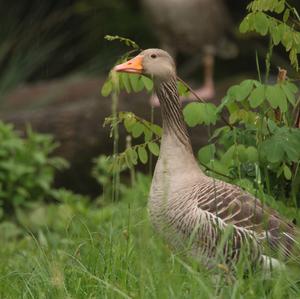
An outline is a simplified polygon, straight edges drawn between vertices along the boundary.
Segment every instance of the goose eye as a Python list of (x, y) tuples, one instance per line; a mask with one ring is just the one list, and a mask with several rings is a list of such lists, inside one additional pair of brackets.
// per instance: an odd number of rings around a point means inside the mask
[(155, 59), (156, 57), (157, 59), (157, 55), (155, 54), (151, 54), (151, 58)]

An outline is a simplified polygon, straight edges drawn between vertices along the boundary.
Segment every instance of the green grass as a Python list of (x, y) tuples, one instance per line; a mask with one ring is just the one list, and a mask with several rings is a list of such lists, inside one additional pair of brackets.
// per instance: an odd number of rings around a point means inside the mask
[(27, 215), (33, 222), (43, 218), (45, 212), (52, 215), (50, 223), (38, 225), (33, 234), (30, 230), (22, 236), (13, 237), (13, 234), (9, 234), (7, 224), (5, 236), (3, 224), (0, 233), (0, 298), (149, 298), (204, 298), (300, 298), (300, 284), (286, 270), (266, 276), (259, 272), (244, 275), (241, 267), (238, 271), (236, 278), (230, 276), (221, 268), (207, 270), (202, 267), (196, 261), (172, 252), (154, 231), (149, 221), (146, 206), (150, 178), (139, 175), (136, 186), (126, 189), (120, 202), (108, 204), (101, 208), (78, 205), (74, 209), (74, 204), (51, 205), (45, 210), (36, 211), (34, 215)]

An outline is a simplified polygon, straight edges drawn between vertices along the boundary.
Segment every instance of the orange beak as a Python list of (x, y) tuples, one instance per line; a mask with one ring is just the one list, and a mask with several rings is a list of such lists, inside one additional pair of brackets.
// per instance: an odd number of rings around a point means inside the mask
[(136, 73), (141, 74), (143, 70), (142, 62), (143, 60), (143, 56), (139, 55), (137, 55), (137, 56), (126, 62), (115, 66), (114, 69), (115, 71), (119, 72)]

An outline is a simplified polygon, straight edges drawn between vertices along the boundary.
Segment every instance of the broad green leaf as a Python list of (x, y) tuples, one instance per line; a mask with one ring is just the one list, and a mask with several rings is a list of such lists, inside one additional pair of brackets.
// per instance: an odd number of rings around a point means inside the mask
[(246, 162), (248, 158), (246, 150), (246, 147), (242, 144), (238, 144), (236, 147), (236, 151), (239, 161), (244, 162)]
[(190, 127), (194, 127), (198, 124), (203, 124), (203, 123), (207, 125), (211, 124), (215, 124), (217, 119), (217, 107), (214, 105), (210, 103), (190, 103), (184, 108), (183, 112), (185, 121)]
[(138, 154), (140, 161), (144, 164), (146, 164), (148, 160), (148, 155), (146, 150), (144, 146), (139, 146), (138, 149)]
[(109, 80), (105, 82), (102, 87), (101, 91), (101, 95), (105, 97), (109, 96), (112, 91), (113, 87), (113, 85), (111, 81), (112, 80)]
[(280, 0), (276, 6), (275, 8), (275, 12), (278, 14), (282, 13), (285, 7), (285, 0)]
[(244, 80), (239, 86), (239, 88), (237, 92), (237, 99), (238, 101), (242, 101), (247, 98), (251, 91), (253, 87), (253, 81), (251, 80)]
[(138, 158), (138, 155), (136, 151), (137, 150), (132, 149), (134, 148), (129, 148), (128, 150), (131, 158), (131, 162), (135, 165), (136, 165), (138, 161), (137, 162)]
[(271, 133), (275, 133), (275, 132), (278, 128), (276, 124), (273, 120), (269, 119), (267, 120), (269, 121), (267, 121), (269, 129)]
[(153, 88), (153, 81), (149, 78), (145, 76), (142, 76), (141, 78), (145, 87), (147, 90), (147, 91), (151, 91)]
[(251, 108), (256, 108), (262, 104), (265, 98), (265, 87), (264, 85), (260, 85), (251, 92), (249, 99), (250, 104)]
[(145, 127), (144, 129), (145, 141), (146, 142), (151, 140), (153, 136), (153, 132), (149, 129)]
[(136, 118), (132, 116), (128, 115), (125, 119), (124, 121), (124, 125), (128, 133), (129, 131), (129, 134), (132, 130), (132, 128), (136, 122)]
[(182, 83), (183, 82), (177, 81), (177, 86), (178, 92), (180, 96), (185, 96), (187, 95), (189, 91), (188, 88)]
[(236, 99), (238, 95), (239, 89), (239, 85), (234, 85), (232, 86), (228, 89), (227, 94), (230, 98), (232, 98)]
[(129, 76), (127, 73), (121, 73), (120, 76), (120, 80), (123, 84), (127, 93), (130, 93), (131, 91), (131, 86)]
[(284, 164), (283, 168), (283, 172), (285, 177), (287, 180), (291, 180), (292, 176), (292, 173), (289, 167), (285, 164)]
[(257, 32), (258, 32), (263, 36), (267, 34), (269, 25), (267, 16), (262, 12), (257, 12), (255, 16), (255, 21), (254, 25)]
[(276, 26), (272, 28), (271, 33), (272, 38), (274, 45), (278, 45), (280, 42), (282, 37), (281, 32), (278, 26), (276, 24)]
[(286, 84), (281, 84), (280, 86), (285, 94), (289, 102), (294, 106), (295, 106), (296, 102), (295, 94), (290, 90)]
[(148, 147), (150, 151), (153, 155), (158, 156), (159, 154), (159, 147), (157, 143), (153, 142), (149, 142), (148, 145)]
[(274, 163), (276, 163), (282, 161), (284, 157), (284, 151), (281, 141), (276, 138), (271, 138), (262, 143), (261, 149), (263, 154), (269, 162)]
[(236, 147), (237, 146), (233, 145), (229, 147), (226, 152), (222, 155), (221, 159), (221, 163), (227, 166), (227, 167), (231, 166), (234, 162), (234, 155)]
[(162, 128), (159, 126), (158, 125), (149, 123), (150, 129), (151, 127), (152, 133), (153, 131), (156, 135), (161, 137), (162, 135)]
[(291, 134), (287, 134), (287, 135), (282, 136), (283, 143), (283, 147), (289, 161), (296, 162), (297, 162), (300, 156), (299, 148), (299, 138), (297, 143), (297, 137), (295, 137)]
[(141, 123), (137, 122), (133, 124), (131, 128), (132, 136), (135, 138), (139, 137), (143, 132), (144, 131), (144, 127)]
[(285, 84), (289, 90), (293, 93), (297, 93), (298, 92), (298, 88), (297, 85), (293, 84), (295, 83), (288, 82)]
[(135, 92), (141, 92), (139, 91), (143, 90), (144, 86), (142, 79), (141, 81), (141, 76), (136, 74), (130, 74), (129, 77), (132, 88), (134, 91)]
[(218, 137), (223, 133), (225, 133), (229, 131), (230, 131), (230, 127), (228, 126), (222, 126), (224, 127), (217, 128), (212, 135), (209, 140), (211, 140)]
[(239, 31), (242, 33), (246, 33), (249, 29), (249, 24), (248, 17), (245, 17), (241, 23), (239, 27)]
[(185, 121), (188, 125), (189, 127), (193, 127), (197, 125), (199, 123), (200, 119), (200, 115), (202, 110), (200, 104), (195, 102), (193, 103), (187, 104), (183, 110), (183, 113)]
[(235, 85), (229, 88), (227, 92), (227, 95), (231, 98), (235, 99), (237, 101), (243, 101), (250, 93), (253, 87), (253, 80), (245, 80), (239, 85)]
[(210, 161), (214, 159), (216, 151), (215, 145), (214, 144), (210, 144), (210, 145), (205, 146), (201, 148), (198, 152), (198, 158), (201, 163), (205, 164), (209, 164)]
[(272, 108), (275, 108), (273, 109), (280, 107), (280, 109), (283, 111), (281, 112), (286, 112), (286, 108), (287, 106), (286, 102), (286, 98), (285, 94), (278, 84), (271, 86), (267, 86), (266, 91), (266, 97)]
[(202, 107), (202, 112), (200, 116), (200, 121), (201, 123), (204, 122), (204, 124), (208, 125), (211, 124), (216, 124), (217, 118), (217, 107), (213, 104), (209, 103), (205, 104), (200, 103), (200, 104)]
[(248, 161), (253, 162), (253, 163), (258, 161), (258, 152), (256, 148), (252, 146), (250, 146), (246, 149), (246, 153)]

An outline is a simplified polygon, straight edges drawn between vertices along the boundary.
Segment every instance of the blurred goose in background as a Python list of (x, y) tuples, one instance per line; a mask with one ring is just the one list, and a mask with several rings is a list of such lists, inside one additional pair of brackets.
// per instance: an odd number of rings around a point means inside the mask
[[(198, 257), (206, 263), (214, 264), (220, 254), (229, 265), (239, 260), (243, 248), (247, 248), (247, 257), (253, 265), (260, 264), (267, 269), (282, 265), (276, 258), (270, 256), (270, 252), (287, 257), (295, 257), (299, 260), (299, 247), (298, 238), (300, 233), (295, 226), (281, 217), (276, 211), (266, 207), (255, 197), (236, 186), (205, 175), (199, 166), (193, 154), (190, 139), (184, 121), (176, 83), (176, 70), (174, 61), (168, 53), (159, 49), (147, 49), (129, 61), (115, 67), (115, 71), (143, 74), (153, 77), (155, 90), (160, 101), (163, 123), (163, 133), (159, 158), (156, 165), (151, 187), (149, 199), (149, 209), (151, 220), (159, 232), (177, 249), (181, 248), (185, 250), (187, 243), (190, 255)], [(228, 230), (231, 231), (226, 240), (222, 239)]]
[[(145, 12), (153, 26), (154, 32), (160, 40), (161, 47), (175, 57), (178, 52), (185, 53), (191, 55), (202, 53), (203, 57), (204, 76), (204, 83), (202, 87), (196, 90), (196, 94), (201, 98), (206, 99), (214, 98), (215, 92), (213, 76), (214, 66), (214, 57), (217, 55), (223, 58), (232, 58), (236, 56), (238, 51), (236, 46), (227, 38), (233, 29), (233, 24), (223, 0), (142, 0), (142, 2)], [(152, 106), (158, 106), (159, 102), (157, 96), (152, 96), (151, 100)], [(192, 94), (187, 100), (196, 100)]]

